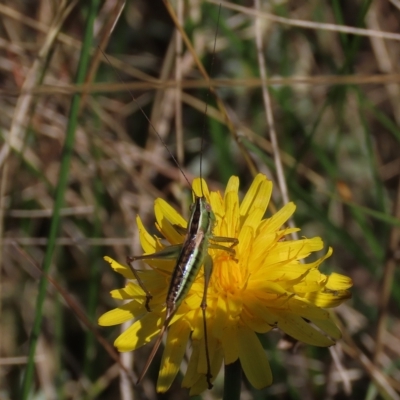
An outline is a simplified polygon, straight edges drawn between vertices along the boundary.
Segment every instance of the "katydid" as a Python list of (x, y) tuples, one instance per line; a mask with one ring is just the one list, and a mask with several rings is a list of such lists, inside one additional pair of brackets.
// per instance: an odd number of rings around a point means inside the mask
[[(215, 224), (215, 216), (210, 206), (207, 202), (204, 196), (200, 197), (196, 196), (191, 210), (191, 214), (185, 239), (181, 246), (170, 246), (156, 253), (142, 256), (127, 258), (128, 263), (139, 284), (146, 293), (146, 309), (150, 311), (149, 303), (151, 299), (151, 295), (146, 288), (131, 263), (136, 260), (143, 259), (148, 259), (171, 258), (175, 255), (177, 259), (176, 263), (169, 286), (166, 299), (166, 316), (158, 338), (139, 378), (138, 383), (142, 380), (155, 355), (162, 340), (164, 334), (173, 316), (189, 291), (202, 265), (204, 265), (204, 289), (202, 301), (200, 305), (202, 309), (206, 350), (207, 373), (206, 377), (209, 388), (212, 388), (211, 378), (212, 380), (210, 357), (208, 349), (207, 340), (206, 312), (207, 304), (206, 300), (207, 294), (207, 290), (212, 271), (212, 259), (208, 253), (208, 249), (219, 249), (227, 252), (234, 256), (236, 252), (231, 248), (239, 242), (236, 238), (215, 237), (212, 233), (213, 228)], [(225, 247), (216, 242), (226, 242), (231, 243), (231, 247)]]

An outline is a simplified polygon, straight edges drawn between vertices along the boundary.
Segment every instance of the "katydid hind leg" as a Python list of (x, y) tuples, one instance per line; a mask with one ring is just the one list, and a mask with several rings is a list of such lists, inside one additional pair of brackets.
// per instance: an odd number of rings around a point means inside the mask
[(221, 250), (226, 252), (230, 254), (230, 255), (234, 257), (236, 254), (235, 250), (234, 249), (230, 247), (226, 247), (218, 244), (216, 243), (212, 243), (214, 244), (209, 244), (209, 249)]
[(210, 354), (209, 353), (208, 343), (206, 314), (207, 304), (207, 293), (213, 267), (213, 262), (211, 257), (207, 254), (204, 260), (204, 289), (203, 296), (201, 304), (202, 313), (203, 317), (203, 326), (204, 332), (205, 346), (207, 369), (206, 378), (208, 386), (208, 389), (212, 389), (213, 385), (211, 381), (212, 377), (211, 370)]
[[(236, 260), (235, 258), (236, 252), (234, 248), (239, 242), (237, 238), (226, 237), (218, 236), (213, 236), (210, 238), (209, 247), (211, 249), (221, 250), (228, 253), (232, 256), (234, 260)], [(230, 243), (232, 244), (228, 247), (223, 245), (220, 243)]]
[(230, 249), (238, 245), (239, 241), (237, 238), (221, 236), (215, 236), (213, 235), (210, 239), (211, 241), (221, 243), (231, 243)]

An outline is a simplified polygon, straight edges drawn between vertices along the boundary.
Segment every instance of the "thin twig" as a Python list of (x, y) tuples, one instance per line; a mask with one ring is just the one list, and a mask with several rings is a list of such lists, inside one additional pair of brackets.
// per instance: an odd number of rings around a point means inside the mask
[[(17, 96), (30, 94), (39, 95), (70, 95), (84, 92), (91, 93), (109, 93), (124, 92), (128, 90), (164, 90), (170, 88), (176, 88), (178, 83), (173, 79), (154, 79), (151, 82), (147, 80), (122, 83), (109, 83), (105, 82), (97, 83), (92, 83), (87, 87), (73, 84), (53, 85), (44, 84), (27, 90), (11, 89), (0, 89), (0, 95), (7, 96)], [(318, 86), (347, 85), (362, 85), (400, 83), (400, 73), (392, 73), (388, 74), (358, 75), (348, 75), (338, 76), (332, 75), (310, 76), (274, 77), (267, 78), (264, 83), (268, 86), (284, 86), (309, 85), (313, 87)], [(260, 87), (263, 83), (261, 79), (257, 77), (249, 77), (245, 78), (225, 79), (195, 80), (182, 80), (180, 83), (182, 89), (208, 88), (210, 85), (215, 88), (228, 88), (235, 87), (256, 88)], [(124, 69), (124, 65), (120, 61), (119, 68)], [(115, 68), (115, 63), (111, 61), (112, 64)]]
[[(261, 18), (255, 18), (255, 34), (257, 50), (257, 57), (261, 79), (263, 83), (261, 87), (262, 91), (265, 110), (273, 153), (277, 176), (279, 186), (283, 201), (284, 204), (290, 203), (289, 196), (280, 153), (280, 151), (274, 121), (270, 96), (266, 83), (267, 77), (266, 73), (267, 69), (263, 54), (263, 45), (261, 23)], [(261, 6), (259, 0), (254, 0), (255, 8), (258, 12)], [(295, 241), (298, 239), (298, 233), (293, 231), (291, 235)], [(291, 219), (287, 222), (290, 227), (295, 227), (293, 220)]]
[(323, 30), (336, 32), (347, 33), (355, 35), (382, 38), (390, 40), (400, 41), (400, 34), (396, 33), (378, 31), (334, 24), (324, 23), (317, 23), (310, 21), (297, 20), (278, 16), (271, 14), (254, 10), (250, 8), (237, 5), (225, 1), (215, 0), (205, 0), (210, 3), (220, 5), (223, 7), (237, 11), (258, 18), (266, 19), (275, 22), (290, 26), (294, 26), (309, 29)]

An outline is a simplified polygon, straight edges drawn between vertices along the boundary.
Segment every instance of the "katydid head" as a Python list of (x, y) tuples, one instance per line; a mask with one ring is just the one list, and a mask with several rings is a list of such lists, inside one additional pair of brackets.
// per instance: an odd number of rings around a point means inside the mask
[(188, 226), (192, 227), (194, 232), (200, 227), (202, 231), (211, 234), (216, 221), (214, 213), (211, 206), (207, 201), (206, 196), (199, 196), (195, 195), (194, 202), (191, 207), (191, 217)]

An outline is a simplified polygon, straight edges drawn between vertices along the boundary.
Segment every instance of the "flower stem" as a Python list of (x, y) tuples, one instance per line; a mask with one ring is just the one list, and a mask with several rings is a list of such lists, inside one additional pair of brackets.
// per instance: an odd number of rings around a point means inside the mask
[(234, 363), (225, 366), (225, 376), (224, 389), (223, 400), (240, 400), (241, 386), (241, 379), (242, 371), (241, 364), (238, 358)]

